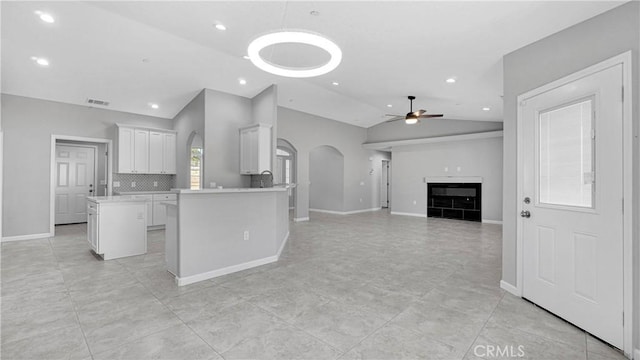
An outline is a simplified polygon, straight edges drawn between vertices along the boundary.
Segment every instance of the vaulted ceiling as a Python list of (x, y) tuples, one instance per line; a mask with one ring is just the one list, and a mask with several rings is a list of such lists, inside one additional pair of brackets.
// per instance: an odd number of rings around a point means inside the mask
[[(2, 93), (84, 105), (88, 97), (109, 101), (109, 109), (172, 119), (203, 87), (251, 98), (272, 83), (279, 84), (278, 105), (363, 127), (370, 127), (385, 120), (384, 113), (408, 113), (407, 95), (416, 95), (414, 109), (423, 108), (451, 119), (490, 121), (502, 121), (502, 56), (510, 52), (619, 5), (621, 1), (504, 1), (492, 2), (422, 1), (416, 2), (350, 1), (260, 1), (76, 2), (1, 2)], [(250, 41), (261, 34), (283, 28), (308, 30), (328, 36), (343, 49), (343, 61), (334, 72), (317, 77), (302, 79), (285, 78), (263, 72), (243, 57)], [(278, 45), (263, 52), (271, 61), (290, 66), (312, 66), (327, 60), (327, 54), (309, 46)], [(55, 23), (44, 23), (35, 11), (47, 12), (54, 17)], [(31, 57), (46, 57), (50, 66), (38, 66)], [(215, 24), (226, 25), (226, 31), (216, 30)], [(455, 84), (446, 83), (447, 78), (456, 78)], [(156, 110), (149, 104), (159, 104)]]

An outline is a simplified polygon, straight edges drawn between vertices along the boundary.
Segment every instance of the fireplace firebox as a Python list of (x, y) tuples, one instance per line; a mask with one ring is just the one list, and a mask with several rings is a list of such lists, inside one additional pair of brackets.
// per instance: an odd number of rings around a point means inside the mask
[(474, 221), (481, 222), (481, 183), (428, 183), (428, 192), (427, 213), (428, 217), (433, 217)]

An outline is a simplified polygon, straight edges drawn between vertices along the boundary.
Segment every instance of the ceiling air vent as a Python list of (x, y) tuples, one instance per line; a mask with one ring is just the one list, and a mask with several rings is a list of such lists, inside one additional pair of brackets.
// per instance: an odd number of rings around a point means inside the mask
[(107, 101), (95, 99), (89, 98), (87, 99), (87, 103), (92, 105), (107, 106), (109, 105), (109, 102)]

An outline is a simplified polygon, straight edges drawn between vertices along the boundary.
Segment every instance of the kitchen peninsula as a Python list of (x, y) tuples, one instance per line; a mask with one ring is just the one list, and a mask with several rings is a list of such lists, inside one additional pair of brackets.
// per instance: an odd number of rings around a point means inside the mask
[(177, 204), (167, 204), (166, 243), (166, 257), (168, 270), (175, 275), (177, 284), (181, 286), (266, 264), (277, 261), (289, 235), (288, 206), (289, 208), (288, 187), (274, 187), (272, 188), (249, 188), (229, 189), (177, 190), (178, 198)]

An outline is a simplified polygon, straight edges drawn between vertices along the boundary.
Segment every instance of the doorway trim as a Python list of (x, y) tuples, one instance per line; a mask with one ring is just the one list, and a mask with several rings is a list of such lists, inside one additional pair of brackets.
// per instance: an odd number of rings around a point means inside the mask
[[(632, 191), (633, 177), (632, 169), (633, 161), (632, 102), (632, 73), (631, 50), (581, 70), (522, 94), (517, 97), (518, 106), (516, 123), (517, 133), (517, 204), (516, 214), (523, 210), (521, 200), (524, 196), (523, 187), (523, 169), (524, 151), (521, 139), (524, 135), (522, 130), (523, 110), (522, 102), (528, 99), (569, 83), (619, 64), (623, 67), (623, 94), (625, 101), (623, 101), (623, 196), (623, 296), (623, 352), (630, 357), (633, 353), (633, 282), (633, 240), (632, 236), (633, 224), (633, 201)], [(523, 235), (523, 218), (517, 216), (516, 227), (516, 286), (505, 286), (504, 289), (520, 297), (523, 293)]]
[[(106, 144), (107, 150), (107, 165), (106, 174), (107, 182), (106, 195), (112, 195), (112, 167), (113, 141), (110, 139), (94, 138), (51, 134), (50, 167), (50, 217), (49, 236), (51, 237), (55, 236), (55, 196), (56, 168), (56, 145), (58, 140), (65, 141), (75, 141), (89, 143), (86, 145)], [(96, 157), (99, 156), (96, 151)]]

